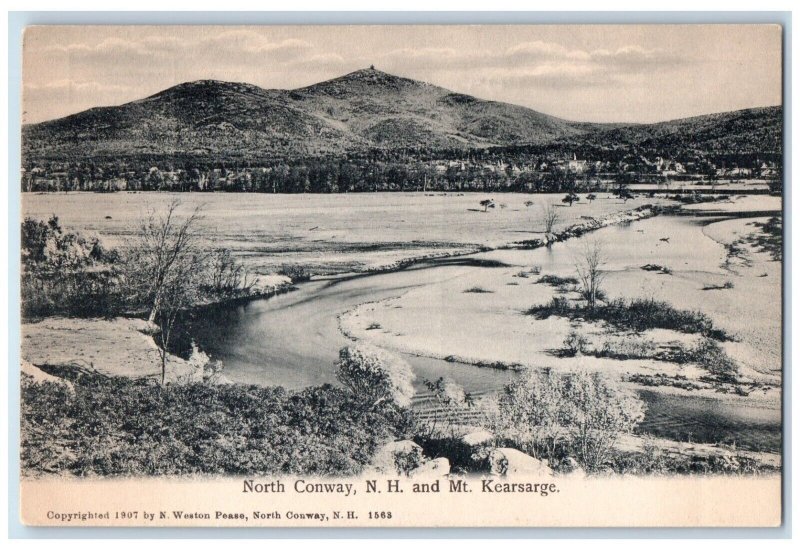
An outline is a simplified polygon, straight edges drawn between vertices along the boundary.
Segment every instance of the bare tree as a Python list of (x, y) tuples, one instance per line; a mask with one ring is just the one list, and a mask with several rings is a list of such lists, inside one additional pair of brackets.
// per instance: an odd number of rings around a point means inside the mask
[(544, 208), (544, 213), (545, 233), (548, 234), (552, 233), (555, 225), (559, 218), (558, 213), (555, 207), (548, 202)]
[(576, 263), (576, 270), (581, 286), (583, 296), (587, 303), (589, 309), (594, 309), (598, 300), (601, 296), (602, 290), (601, 286), (606, 274), (601, 267), (607, 262), (603, 253), (602, 246), (599, 242), (595, 241), (591, 243), (587, 242), (580, 258)]
[(158, 326), (157, 336), (161, 361), (161, 383), (165, 384), (168, 350), (176, 320), (180, 313), (195, 302), (203, 282), (204, 270), (204, 258), (198, 245), (197, 225), (200, 218), (200, 207), (196, 208), (190, 215), (181, 221), (176, 215), (181, 201), (173, 200), (162, 214), (151, 211), (144, 219), (135, 238), (129, 247), (126, 264), (127, 277), (135, 302), (149, 309), (148, 321)]

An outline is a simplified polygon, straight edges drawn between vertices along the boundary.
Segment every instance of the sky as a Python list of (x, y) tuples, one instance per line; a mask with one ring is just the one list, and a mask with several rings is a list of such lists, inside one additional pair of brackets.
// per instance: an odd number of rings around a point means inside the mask
[(517, 104), (569, 120), (597, 122), (651, 122), (782, 103), (781, 27), (773, 25), (641, 25), (399, 26), (160, 26), (43, 26), (27, 28), (24, 36), (23, 71), (23, 120), (27, 123), (53, 119), (98, 106), (116, 105), (145, 97), (182, 82), (205, 79), (247, 82), (267, 88), (289, 89), (309, 85), (372, 65), (389, 73), (420, 80), (477, 97)]

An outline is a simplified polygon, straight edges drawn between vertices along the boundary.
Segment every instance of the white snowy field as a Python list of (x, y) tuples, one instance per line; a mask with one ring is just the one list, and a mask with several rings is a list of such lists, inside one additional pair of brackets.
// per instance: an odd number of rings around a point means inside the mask
[[(562, 195), (499, 194), (389, 193), (276, 195), (266, 194), (183, 193), (177, 194), (124, 192), (111, 194), (79, 193), (45, 194), (23, 193), (21, 215), (42, 219), (56, 214), (66, 229), (99, 234), (109, 246), (120, 245), (134, 233), (140, 219), (151, 209), (159, 210), (176, 198), (181, 202), (180, 213), (185, 215), (200, 207), (203, 218), (201, 224), (209, 247), (230, 248), (253, 272), (265, 274), (273, 272), (284, 264), (303, 264), (316, 274), (330, 274), (386, 267), (407, 259), (475, 251), (484, 246), (493, 247), (542, 236), (544, 229), (544, 212), (546, 204), (554, 204), (559, 216), (555, 230), (577, 223), (585, 216), (597, 217), (647, 204), (673, 204), (664, 199), (642, 197), (624, 201), (603, 193), (590, 203), (584, 194), (572, 207), (561, 203)], [(485, 199), (492, 199), (496, 207), (485, 210), (479, 203)]]

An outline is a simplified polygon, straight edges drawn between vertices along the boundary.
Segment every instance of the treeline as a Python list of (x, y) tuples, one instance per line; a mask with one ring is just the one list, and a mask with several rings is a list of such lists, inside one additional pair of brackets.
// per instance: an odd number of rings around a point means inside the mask
[[(121, 159), (42, 160), (25, 163), (21, 184), (23, 191), (215, 191), (281, 193), (324, 193), (398, 191), (466, 191), (561, 192), (575, 188), (586, 191), (602, 190), (606, 183), (627, 182), (659, 183), (671, 179), (713, 179), (721, 172), (743, 169), (754, 177), (774, 178), (780, 159), (768, 154), (721, 154), (711, 158), (698, 154), (688, 156), (664, 157), (636, 148), (601, 149), (595, 146), (563, 146), (555, 151), (552, 146), (520, 146), (469, 151), (381, 150), (349, 154), (344, 157), (325, 157), (290, 160), (234, 158), (212, 160), (179, 154), (166, 157), (146, 155)], [(682, 172), (666, 171), (666, 167), (680, 165)]]
[(588, 189), (599, 184), (595, 173), (573, 174), (558, 170), (543, 170), (528, 166), (495, 164), (483, 165), (460, 163), (447, 166), (417, 162), (407, 164), (378, 162), (362, 163), (321, 160), (256, 167), (221, 164), (210, 165), (173, 164), (133, 168), (123, 165), (101, 165), (93, 163), (74, 165), (53, 164), (35, 167), (23, 175), (22, 191), (219, 191), (275, 193), (323, 193), (397, 191), (508, 191), (559, 192), (578, 184)]

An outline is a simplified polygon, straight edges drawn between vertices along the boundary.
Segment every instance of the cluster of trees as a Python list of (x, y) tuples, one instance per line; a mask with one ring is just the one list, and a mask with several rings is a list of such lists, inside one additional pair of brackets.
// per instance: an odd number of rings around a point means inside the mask
[(183, 216), (178, 215), (180, 201), (171, 202), (161, 214), (152, 210), (123, 249), (115, 251), (104, 250), (97, 238), (90, 238), (64, 231), (55, 216), (46, 222), (26, 218), (22, 225), (22, 271), (21, 284), (22, 312), (25, 319), (56, 315), (94, 317), (106, 317), (124, 314), (146, 314), (150, 323), (154, 325), (162, 362), (162, 384), (165, 380), (169, 351), (180, 315), (193, 306), (250, 295), (254, 283), (244, 269), (226, 249), (209, 250), (201, 244), (198, 222), (201, 213), (197, 210)]

